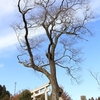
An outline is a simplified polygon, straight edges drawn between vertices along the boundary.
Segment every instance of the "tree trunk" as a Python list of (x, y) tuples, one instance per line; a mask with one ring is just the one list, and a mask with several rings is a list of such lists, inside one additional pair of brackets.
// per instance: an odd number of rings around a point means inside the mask
[(51, 83), (52, 85), (52, 89), (51, 100), (59, 100), (59, 87), (57, 83), (53, 82)]
[(55, 63), (52, 59), (50, 62), (51, 72), (51, 78), (50, 78), (52, 89), (51, 100), (59, 100), (59, 87), (56, 76), (56, 70)]

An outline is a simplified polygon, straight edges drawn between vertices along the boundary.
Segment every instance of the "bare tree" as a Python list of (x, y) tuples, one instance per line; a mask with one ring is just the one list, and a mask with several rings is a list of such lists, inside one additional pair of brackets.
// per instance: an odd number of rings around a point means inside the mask
[(63, 91), (61, 94), (62, 99), (65, 100), (72, 100), (72, 99), (66, 91), (65, 92), (63, 87), (61, 87)]
[[(57, 80), (56, 69), (59, 67), (66, 69), (67, 73), (75, 80), (78, 82), (77, 80), (76, 73), (79, 69), (78, 63), (82, 62), (81, 61), (81, 57), (78, 55), (81, 53), (79, 49), (75, 45), (78, 41), (80, 39), (84, 39), (84, 37), (87, 33), (91, 34), (91, 33), (87, 27), (87, 24), (89, 20), (93, 18), (92, 14), (89, 12), (89, 8), (88, 3), (84, 0), (18, 0), (18, 10), (20, 14), (22, 19), (20, 23), (16, 23), (13, 27), (16, 33), (17, 33), (17, 37), (20, 44), (21, 50), (21, 54), (17, 56), (19, 63), (23, 64), (24, 66), (32, 68), (37, 71), (43, 73), (50, 80), (52, 87), (52, 96), (51, 100), (58, 100), (60, 88)], [(39, 36), (35, 36), (34, 30), (38, 30), (36, 29), (41, 28), (41, 32), (39, 30), (40, 34), (43, 29), (44, 31), (43, 35)]]
[(93, 73), (90, 69), (89, 71), (92, 76), (96, 81), (99, 86), (100, 86), (100, 73), (99, 72), (95, 73)]

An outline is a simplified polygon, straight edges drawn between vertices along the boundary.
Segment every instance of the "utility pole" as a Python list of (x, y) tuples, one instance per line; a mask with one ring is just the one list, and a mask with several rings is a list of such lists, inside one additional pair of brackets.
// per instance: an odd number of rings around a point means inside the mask
[(14, 96), (16, 93), (16, 86), (17, 82), (15, 82), (14, 92)]

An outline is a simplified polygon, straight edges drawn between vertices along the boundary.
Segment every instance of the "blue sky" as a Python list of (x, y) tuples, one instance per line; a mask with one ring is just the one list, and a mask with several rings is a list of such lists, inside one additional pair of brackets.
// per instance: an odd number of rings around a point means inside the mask
[[(0, 84), (2, 85), (6, 85), (7, 88), (13, 95), (14, 91), (15, 82), (17, 82), (16, 87), (16, 92), (17, 92), (23, 89), (34, 89), (48, 82), (48, 80), (45, 76), (38, 73), (37, 73), (32, 69), (27, 68), (22, 65), (19, 64), (17, 59), (16, 57), (19, 53), (19, 52), (17, 48), (18, 43), (16, 37), (16, 36), (13, 30), (10, 26), (16, 19), (17, 15), (16, 12), (17, 12), (16, 5), (17, 5), (16, 0), (1, 0), (0, 7)], [(95, 33), (93, 37), (87, 37), (88, 41), (89, 42), (83, 41), (82, 42), (78, 44), (83, 48), (82, 50), (84, 54), (83, 53), (84, 62), (81, 64), (82, 70), (80, 71), (81, 75), (81, 79), (82, 81), (80, 85), (79, 85), (75, 83), (72, 84), (70, 80), (70, 79), (65, 72), (58, 69), (57, 73), (58, 75), (58, 81), (60, 85), (64, 87), (65, 91), (69, 93), (73, 100), (80, 100), (80, 96), (82, 95), (86, 95), (88, 100), (88, 98), (93, 96), (95, 98), (99, 96), (100, 96), (100, 91), (99, 87), (97, 83), (94, 79), (90, 74), (88, 70), (89, 69), (90, 69), (94, 72), (100, 72), (100, 44), (100, 20), (100, 0), (91, 0), (91, 5), (92, 9), (95, 13), (97, 17), (97, 19), (92, 22), (91, 23), (92, 28), (90, 29)]]

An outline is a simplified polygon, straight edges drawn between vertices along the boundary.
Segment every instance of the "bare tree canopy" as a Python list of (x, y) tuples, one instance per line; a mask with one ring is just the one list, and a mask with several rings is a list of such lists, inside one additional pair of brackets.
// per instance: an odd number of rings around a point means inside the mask
[[(77, 64), (81, 62), (81, 57), (78, 55), (81, 53), (81, 49), (78, 49), (75, 45), (78, 41), (80, 39), (84, 39), (84, 37), (87, 33), (92, 34), (89, 29), (88, 30), (87, 23), (93, 18), (92, 13), (88, 10), (90, 10), (87, 0), (59, 0), (59, 3), (58, 0), (18, 0), (18, 9), (21, 16), (21, 21), (20, 23), (16, 23), (13, 27), (17, 35), (18, 40), (21, 48), (21, 54), (17, 56), (19, 63), (23, 64), (24, 66), (32, 68), (37, 71), (42, 73), (45, 74), (50, 81), (52, 86), (52, 96), (51, 100), (58, 100), (60, 88), (59, 87), (56, 74), (56, 68), (59, 67), (66, 69), (67, 73), (74, 79), (78, 82), (77, 80), (76, 73), (78, 69), (79, 71), (79, 67)], [(34, 31), (40, 29), (41, 30), (37, 33), (39, 33), (43, 32), (43, 34), (39, 36)]]

